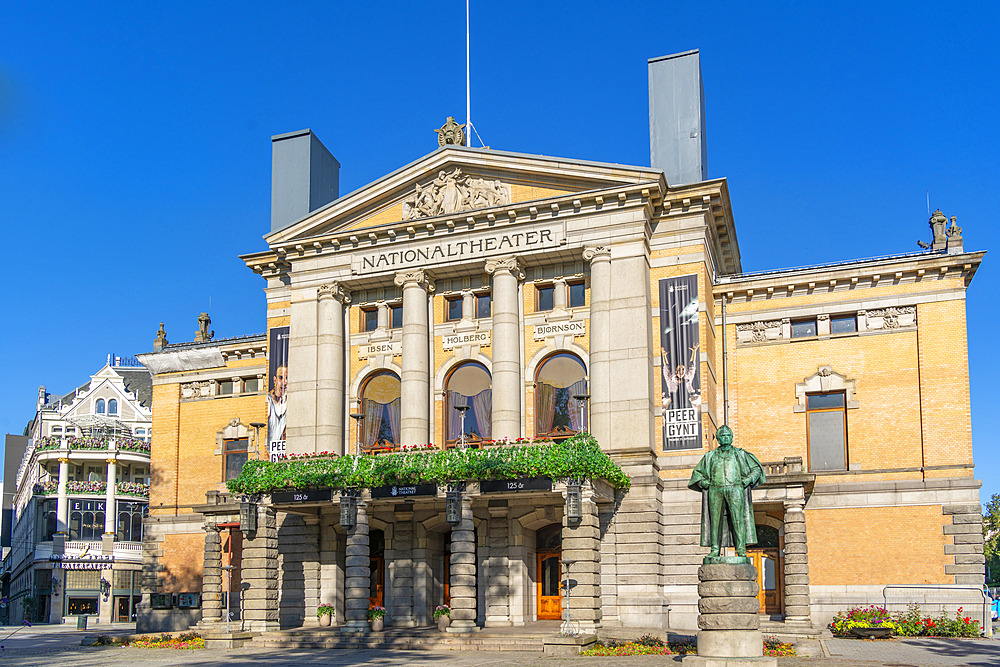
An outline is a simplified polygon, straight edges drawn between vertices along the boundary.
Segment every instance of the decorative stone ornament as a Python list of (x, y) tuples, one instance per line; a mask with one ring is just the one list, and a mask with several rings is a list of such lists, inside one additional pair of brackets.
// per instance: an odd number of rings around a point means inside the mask
[(472, 178), (456, 168), (449, 172), (442, 170), (434, 180), (425, 185), (417, 184), (413, 193), (403, 201), (403, 219), (408, 221), (420, 218), (451, 214), (458, 212), (506, 205), (510, 203), (510, 187), (498, 180), (490, 181), (480, 178)]
[(465, 131), (465, 125), (459, 125), (454, 118), (449, 116), (443, 126), (439, 129), (434, 130), (438, 135), (438, 140), (439, 146), (452, 145), (465, 145), (466, 138)]

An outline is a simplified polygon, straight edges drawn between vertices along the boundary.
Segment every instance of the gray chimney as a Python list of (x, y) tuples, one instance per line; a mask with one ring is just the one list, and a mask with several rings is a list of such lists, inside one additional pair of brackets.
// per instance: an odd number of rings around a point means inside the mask
[(339, 195), (339, 172), (340, 164), (309, 128), (304, 130), (272, 136), (272, 177), (271, 232), (281, 230), (315, 210), (336, 199)]
[(707, 145), (703, 87), (698, 49), (648, 60), (650, 151), (652, 167), (663, 171), (668, 185), (689, 184), (707, 180)]

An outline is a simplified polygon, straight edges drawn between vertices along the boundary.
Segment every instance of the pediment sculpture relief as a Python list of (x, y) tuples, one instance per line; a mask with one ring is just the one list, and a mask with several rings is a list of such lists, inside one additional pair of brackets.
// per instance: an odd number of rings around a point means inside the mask
[(498, 180), (492, 181), (480, 178), (472, 178), (462, 173), (460, 167), (448, 172), (440, 171), (436, 179), (425, 185), (417, 184), (415, 192), (403, 201), (403, 219), (407, 221), (425, 217), (431, 217), (459, 212), (505, 205), (510, 203), (510, 186)]

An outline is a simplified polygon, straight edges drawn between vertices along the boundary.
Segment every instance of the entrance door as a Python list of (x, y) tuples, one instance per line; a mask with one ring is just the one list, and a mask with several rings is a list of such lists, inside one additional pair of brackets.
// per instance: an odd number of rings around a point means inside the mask
[(561, 620), (561, 569), (559, 553), (537, 553), (537, 574), (538, 586), (537, 619)]
[(381, 555), (370, 557), (370, 598), (369, 596), (370, 607), (375, 606), (384, 607), (384, 557)]
[(781, 576), (780, 575), (778, 549), (770, 548), (757, 549), (749, 548), (746, 554), (753, 559), (753, 564), (757, 568), (758, 576), (757, 580), (759, 588), (758, 598), (759, 604), (759, 613), (770, 614), (782, 614)]

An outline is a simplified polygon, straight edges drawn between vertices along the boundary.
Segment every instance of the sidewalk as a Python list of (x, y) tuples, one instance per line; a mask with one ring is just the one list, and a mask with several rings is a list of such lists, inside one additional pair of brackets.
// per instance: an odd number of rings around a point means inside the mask
[(1000, 640), (936, 639), (904, 638), (900, 639), (869, 641), (853, 639), (829, 639), (821, 641), (830, 659), (902, 666), (950, 666), (997, 667), (1000, 663)]

